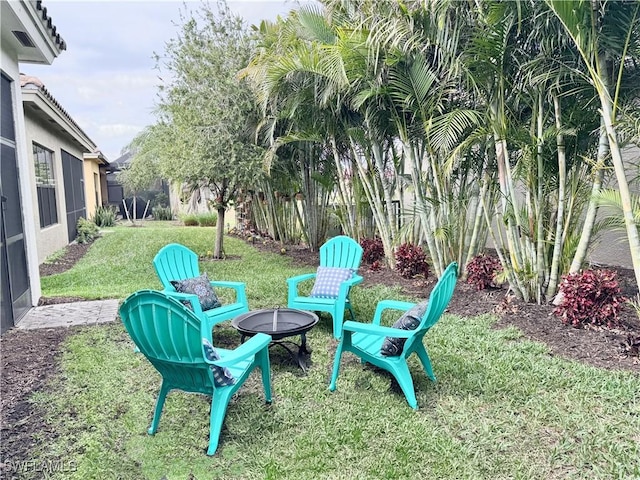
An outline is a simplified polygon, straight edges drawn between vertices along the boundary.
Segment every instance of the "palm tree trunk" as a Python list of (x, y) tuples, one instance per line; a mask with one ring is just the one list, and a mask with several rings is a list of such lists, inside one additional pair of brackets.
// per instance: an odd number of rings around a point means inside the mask
[(604, 166), (605, 160), (609, 152), (609, 147), (607, 139), (607, 134), (603, 118), (601, 122), (598, 150), (596, 164), (594, 167), (594, 177), (591, 190), (591, 195), (581, 233), (580, 239), (568, 273), (575, 273), (579, 271), (584, 263), (590, 243), (593, 229), (598, 210), (599, 205), (596, 199), (601, 189), (604, 176)]
[(600, 97), (602, 109), (602, 114), (606, 129), (607, 135), (621, 200), (624, 219), (633, 266), (637, 284), (640, 288), (640, 238), (638, 234), (638, 230), (634, 219), (630, 192), (620, 148), (618, 142), (617, 133), (613, 125), (612, 110), (611, 99), (606, 95), (601, 94)]
[[(378, 187), (376, 183), (378, 179), (373, 175), (368, 174), (370, 169), (365, 169), (360, 159), (357, 159), (355, 163), (357, 167), (357, 171), (369, 204), (370, 205), (383, 246), (387, 263), (390, 268), (395, 268), (395, 260), (392, 239), (386, 220), (386, 216), (384, 212), (384, 206), (381, 202)], [(358, 150), (354, 140), (351, 140), (351, 147), (355, 158), (358, 158)], [(367, 158), (367, 165), (371, 164)]]
[(542, 304), (542, 287), (545, 281), (544, 274), (545, 270), (544, 265), (544, 235), (543, 212), (542, 204), (544, 195), (543, 186), (544, 171), (543, 162), (543, 97), (542, 92), (539, 92), (537, 102), (538, 102), (537, 121), (537, 139), (538, 143), (537, 154), (537, 196), (536, 227), (536, 264), (538, 280), (537, 291), (537, 303)]
[(549, 283), (547, 289), (547, 298), (554, 295), (558, 285), (560, 259), (563, 247), (562, 242), (562, 238), (564, 223), (565, 191), (566, 181), (566, 153), (565, 149), (564, 136), (559, 132), (562, 124), (561, 115), (562, 115), (560, 101), (555, 93), (553, 97), (555, 116), (555, 122), (558, 133), (556, 137), (559, 181), (558, 190), (558, 202), (556, 222), (556, 229)]

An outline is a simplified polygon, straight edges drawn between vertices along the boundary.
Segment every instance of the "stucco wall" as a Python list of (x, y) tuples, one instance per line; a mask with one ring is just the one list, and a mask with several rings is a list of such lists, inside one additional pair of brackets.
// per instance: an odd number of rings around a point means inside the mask
[[(84, 159), (83, 164), (83, 169), (85, 193), (85, 199), (87, 218), (91, 218), (95, 213), (97, 206), (100, 205), (102, 196), (102, 188), (100, 180), (100, 173), (97, 161)], [(98, 199), (96, 202), (96, 188), (98, 192)]]
[[(610, 230), (602, 233), (594, 244), (591, 252), (588, 257), (589, 261), (597, 265), (608, 265), (621, 266), (627, 268), (633, 268), (629, 246), (625, 230)], [(639, 175), (638, 165), (640, 164), (640, 149), (636, 147), (631, 147), (623, 150), (622, 154), (627, 171), (627, 178), (632, 179)], [(621, 212), (615, 212), (607, 208), (600, 208), (597, 219), (601, 220), (613, 214), (621, 216)], [(639, 190), (637, 182), (630, 184), (630, 189), (633, 193), (638, 194)], [(616, 188), (615, 176), (613, 176), (609, 186), (612, 188)]]
[(18, 61), (12, 53), (5, 50), (3, 45), (1, 52), (1, 61), (2, 71), (13, 80), (12, 91), (16, 140), (16, 147), (17, 165), (21, 172), (26, 172), (30, 163), (33, 170), (29, 175), (20, 174), (20, 192), (22, 199), (23, 221), (29, 281), (30, 285), (32, 305), (36, 306), (41, 294), (41, 290), (37, 244), (36, 238), (37, 234), (33, 224), (30, 220), (37, 214), (37, 207), (34, 214), (32, 203), (29, 201), (31, 189), (33, 183), (31, 175), (35, 175), (35, 170), (33, 166), (33, 162), (29, 162), (29, 157), (26, 147), (26, 138), (19, 76)]
[[(68, 140), (56, 135), (49, 125), (43, 125), (41, 121), (33, 118), (27, 113), (25, 117), (26, 143), (28, 153), (29, 179), (31, 186), (31, 194), (29, 199), (33, 210), (33, 223), (36, 233), (36, 237), (38, 260), (40, 264), (53, 253), (63, 248), (69, 243), (66, 216), (66, 207), (61, 155), (62, 149), (74, 156), (83, 159), (83, 153), (79, 148)], [(34, 142), (53, 152), (54, 162), (54, 174), (56, 198), (56, 208), (58, 216), (58, 223), (41, 229), (37, 195), (37, 189), (35, 179), (35, 168), (32, 150), (32, 146)]]

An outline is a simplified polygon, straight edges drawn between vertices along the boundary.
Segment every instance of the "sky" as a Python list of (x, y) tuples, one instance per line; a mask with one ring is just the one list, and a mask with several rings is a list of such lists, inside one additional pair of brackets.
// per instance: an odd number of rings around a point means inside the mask
[[(186, 7), (197, 11), (202, 5), (201, 1), (149, 0), (44, 0), (43, 4), (67, 47), (50, 65), (20, 64), (21, 73), (38, 77), (50, 93), (97, 146), (110, 162), (117, 160), (122, 150), (146, 126), (155, 123), (154, 110), (157, 97), (160, 73), (155, 68), (154, 53), (162, 54), (167, 41), (178, 36), (180, 21), (180, 11)], [(228, 0), (228, 6), (250, 24), (257, 24), (263, 19), (273, 20), (297, 6), (292, 0)]]

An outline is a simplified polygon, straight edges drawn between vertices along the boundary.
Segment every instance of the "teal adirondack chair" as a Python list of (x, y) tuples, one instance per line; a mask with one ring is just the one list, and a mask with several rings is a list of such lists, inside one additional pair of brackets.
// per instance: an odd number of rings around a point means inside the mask
[[(190, 278), (198, 277), (200, 273), (198, 262), (198, 256), (188, 248), (180, 244), (172, 243), (160, 249), (153, 261), (154, 268), (163, 286), (164, 292), (173, 293), (177, 291), (171, 283), (172, 280), (184, 280)], [(235, 302), (202, 312), (202, 318), (206, 319), (211, 328), (221, 322), (232, 319), (241, 314), (249, 311), (245, 284), (241, 282), (213, 280), (209, 282), (212, 287), (232, 289), (235, 291)]]
[[(344, 351), (351, 352), (360, 357), (363, 363), (368, 362), (391, 373), (397, 380), (410, 406), (414, 409), (418, 408), (412, 377), (407, 362), (408, 357), (415, 352), (418, 356), (428, 376), (432, 381), (436, 381), (429, 356), (423, 342), (423, 338), (427, 332), (439, 319), (451, 299), (457, 280), (457, 265), (454, 261), (447, 267), (429, 296), (427, 307), (416, 329), (412, 330), (407, 330), (379, 325), (384, 310), (389, 309), (407, 311), (416, 305), (414, 303), (390, 300), (383, 300), (378, 303), (374, 316), (373, 322), (369, 324), (347, 321), (343, 326), (343, 335), (335, 354), (333, 370), (330, 386), (331, 392), (336, 390), (341, 357)], [(381, 353), (381, 348), (386, 337), (401, 338), (407, 339), (399, 356), (386, 356)]]
[[(265, 334), (257, 334), (234, 350), (215, 348), (220, 359), (212, 361), (207, 358), (203, 345), (203, 338), (211, 343), (211, 332), (201, 321), (197, 312), (189, 311), (181, 302), (171, 297), (182, 298), (195, 297), (187, 294), (174, 294), (170, 296), (162, 292), (150, 290), (141, 290), (128, 297), (119, 310), (125, 328), (140, 351), (162, 376), (162, 382), (148, 434), (156, 434), (166, 396), (173, 389), (211, 395), (210, 434), (207, 455), (214, 455), (218, 445), (222, 426), (230, 399), (243, 384), (251, 372), (258, 366), (261, 370), (266, 403), (271, 403), (270, 367), (268, 349), (271, 337)], [(223, 386), (216, 385), (211, 365), (224, 369), (233, 376), (235, 383)], [(193, 308), (200, 309), (196, 301)]]
[[(350, 289), (363, 281), (363, 278), (355, 273), (350, 279), (343, 281), (340, 285), (338, 294), (336, 298), (323, 298), (308, 296), (300, 296), (298, 288), (301, 283), (317, 278), (317, 272), (297, 276), (287, 279), (288, 289), (288, 308), (320, 312), (328, 312), (333, 318), (333, 336), (340, 339), (345, 310), (349, 310), (352, 320), (356, 320), (349, 298)], [(329, 240), (320, 247), (320, 267), (327, 267), (348, 268), (356, 272), (360, 265), (363, 253), (363, 249), (358, 242), (347, 236), (336, 236)]]

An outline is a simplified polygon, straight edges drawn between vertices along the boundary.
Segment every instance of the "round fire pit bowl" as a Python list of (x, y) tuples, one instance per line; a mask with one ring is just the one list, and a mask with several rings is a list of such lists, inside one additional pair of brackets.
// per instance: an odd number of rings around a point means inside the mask
[[(285, 308), (275, 308), (252, 311), (242, 314), (232, 320), (232, 326), (240, 332), (242, 342), (248, 337), (261, 333), (269, 334), (272, 338), (272, 345), (277, 344), (286, 349), (292, 356), (296, 357), (301, 368), (306, 372), (307, 366), (303, 355), (311, 353), (306, 344), (306, 333), (318, 323), (319, 319), (315, 313), (301, 310)], [(301, 341), (300, 345), (288, 340), (282, 340), (288, 337), (292, 337), (300, 334)], [(297, 355), (291, 350), (287, 344), (291, 344), (298, 347)]]

